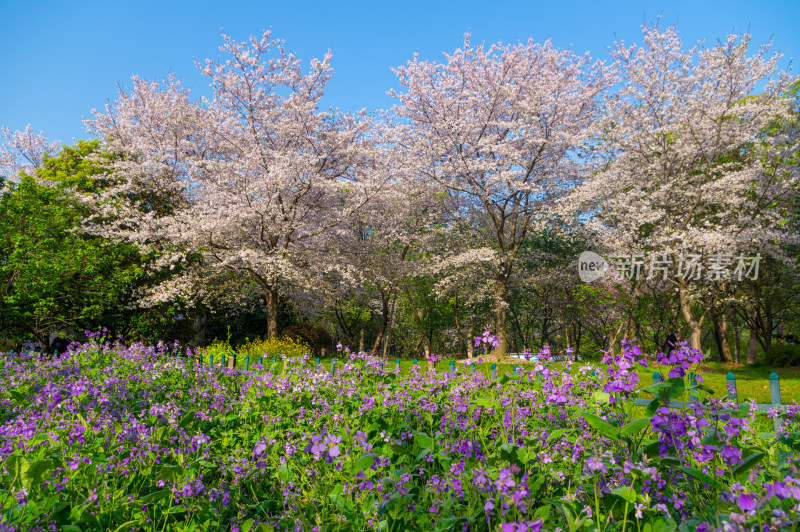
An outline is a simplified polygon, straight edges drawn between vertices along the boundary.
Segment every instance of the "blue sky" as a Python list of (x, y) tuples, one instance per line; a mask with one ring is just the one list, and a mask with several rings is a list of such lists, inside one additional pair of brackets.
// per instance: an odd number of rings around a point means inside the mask
[(613, 40), (638, 41), (642, 22), (661, 16), (662, 25), (676, 25), (687, 44), (702, 38), (711, 44), (730, 33), (750, 31), (757, 45), (773, 39), (773, 49), (785, 53), (784, 68), (791, 57), (800, 55), (800, 1), (617, 1), (607, 0), (585, 1), (411, 1), (319, 2), (160, 1), (138, 0), (60, 2), (0, 0), (0, 124), (19, 130), (30, 124), (51, 138), (66, 142), (87, 137), (81, 119), (102, 106), (116, 98), (118, 84), (127, 85), (134, 74), (149, 79), (161, 79), (171, 72), (182, 78), (196, 95), (208, 94), (207, 81), (199, 74), (192, 61), (218, 56), (223, 31), (239, 41), (268, 28), (304, 61), (332, 50), (335, 75), (329, 84), (323, 103), (345, 110), (389, 108), (393, 102), (385, 91), (398, 85), (391, 68), (406, 62), (416, 51), (424, 58), (437, 59), (463, 44), (463, 33), (471, 31), (473, 44), (552, 39), (556, 46), (604, 58)]

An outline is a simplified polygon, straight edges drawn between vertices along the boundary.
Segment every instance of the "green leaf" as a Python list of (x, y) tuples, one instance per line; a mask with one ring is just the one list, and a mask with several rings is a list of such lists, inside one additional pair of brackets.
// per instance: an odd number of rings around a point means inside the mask
[(433, 445), (433, 439), (425, 433), (418, 432), (414, 436), (415, 441), (421, 449), (430, 449)]
[(620, 436), (625, 437), (631, 436), (638, 433), (645, 428), (650, 426), (652, 417), (646, 417), (634, 421), (624, 426), (620, 430)]
[(610, 404), (611, 394), (606, 392), (600, 391), (593, 391), (592, 395), (595, 402), (603, 404)]
[(685, 391), (685, 382), (683, 378), (675, 377), (671, 378), (667, 381), (670, 385), (670, 387), (667, 391), (667, 397), (670, 399), (676, 399), (680, 398), (684, 395)]
[(166, 482), (172, 482), (181, 480), (185, 475), (183, 467), (176, 465), (170, 465), (164, 464), (161, 468), (159, 476), (160, 476), (160, 479)]
[(334, 487), (328, 495), (330, 498), (334, 499), (343, 493), (343, 485), (340, 483), (335, 486)]
[(547, 440), (548, 443), (553, 440), (558, 439), (567, 434), (571, 433), (575, 430), (573, 429), (558, 429), (549, 434)]
[(52, 461), (47, 459), (43, 459), (32, 463), (22, 475), (22, 483), (25, 487), (34, 488), (41, 485), (47, 473), (52, 469), (54, 465)]
[(140, 503), (145, 504), (155, 502), (162, 499), (171, 493), (171, 490), (167, 489), (163, 489), (149, 494), (144, 496), (140, 498)]
[(667, 456), (665, 457), (660, 459), (660, 463), (664, 465), (674, 466), (682, 463), (680, 459), (677, 457), (671, 456)]
[(277, 468), (278, 476), (283, 482), (288, 482), (291, 472), (288, 464), (283, 464)]
[(629, 503), (633, 503), (636, 501), (637, 497), (636, 491), (630, 486), (625, 486), (614, 489), (610, 493), (618, 496)]
[(377, 458), (373, 455), (366, 454), (357, 460), (351, 469), (351, 477), (365, 470), (369, 469), (373, 465)]
[(765, 453), (754, 453), (744, 459), (743, 463), (738, 465), (733, 472), (733, 476), (738, 478), (763, 460), (765, 456)]
[(410, 455), (411, 451), (408, 449), (400, 445), (396, 444), (392, 444), (391, 446), (392, 452), (398, 455)]
[(709, 395), (714, 395), (715, 391), (710, 387), (705, 384), (699, 383), (697, 385), (697, 389), (706, 393)]
[(580, 412), (581, 415), (587, 423), (603, 435), (615, 441), (619, 441), (619, 434), (617, 428), (601, 418), (593, 414), (586, 412)]
[(189, 411), (182, 417), (179, 423), (179, 427), (184, 428), (184, 429), (191, 425), (192, 422), (196, 419), (194, 411)]
[(700, 520), (696, 519), (691, 519), (684, 521), (682, 521), (678, 528), (679, 532), (693, 532), (701, 522)]
[(494, 400), (486, 398), (480, 398), (472, 401), (472, 405), (473, 404), (477, 406), (481, 406), (487, 408), (496, 408), (500, 405)]
[(116, 528), (115, 532), (124, 532), (126, 531), (134, 528), (138, 522), (137, 520), (132, 520), (122, 524), (122, 525)]
[(15, 480), (16, 482), (21, 484), (24, 475), (30, 466), (28, 460), (16, 453), (15, 453), (8, 456), (5, 461), (5, 465), (8, 472)]
[(711, 486), (715, 485), (714, 479), (708, 474), (693, 468), (688, 467), (684, 466), (678, 466), (677, 469), (682, 472), (698, 481), (702, 482)]
[(651, 401), (646, 408), (646, 414), (649, 416), (654, 416), (659, 408), (662, 406), (662, 399), (659, 397), (657, 397)]
[(639, 391), (651, 394), (657, 396), (659, 396), (662, 392), (670, 389), (671, 385), (669, 382), (659, 382), (653, 385), (640, 389)]
[(649, 519), (642, 528), (642, 532), (673, 532), (678, 529), (676, 522), (670, 518), (661, 516), (650, 521)]

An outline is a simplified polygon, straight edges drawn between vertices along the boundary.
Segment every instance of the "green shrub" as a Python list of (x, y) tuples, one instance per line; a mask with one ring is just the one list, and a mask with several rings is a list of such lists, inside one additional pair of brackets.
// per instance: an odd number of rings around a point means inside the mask
[(330, 348), (333, 343), (331, 336), (326, 329), (311, 323), (295, 323), (283, 329), (282, 337), (291, 339), (303, 344), (308, 344), (316, 353), (322, 348)]
[(577, 355), (581, 357), (581, 361), (594, 360), (600, 360), (602, 355), (600, 347), (592, 340), (581, 342)]
[(766, 355), (766, 366), (777, 367), (800, 366), (800, 344), (788, 344), (783, 344), (773, 345), (770, 350)]
[(204, 355), (206, 361), (211, 354), (217, 363), (221, 363), (223, 356), (233, 356), (234, 351), (227, 341), (215, 339), (210, 346), (201, 351)]

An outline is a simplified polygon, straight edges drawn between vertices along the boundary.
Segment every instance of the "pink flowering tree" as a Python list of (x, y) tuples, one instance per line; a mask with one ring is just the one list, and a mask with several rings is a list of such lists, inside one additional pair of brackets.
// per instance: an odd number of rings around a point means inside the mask
[(54, 142), (47, 139), (42, 132), (35, 134), (29, 124), (23, 131), (12, 131), (7, 127), (0, 127), (0, 176), (9, 179), (16, 179), (21, 172), (32, 174), (34, 170), (40, 168), (44, 159), (58, 153), (60, 142)]
[[(790, 196), (800, 174), (794, 160), (798, 144), (785, 142), (781, 135), (764, 135), (772, 122), (790, 118), (792, 101), (784, 96), (791, 81), (787, 76), (777, 76), (779, 54), (770, 55), (768, 46), (750, 54), (750, 35), (731, 35), (710, 49), (698, 44), (687, 51), (674, 28), (643, 27), (643, 43), (629, 47), (619, 42), (611, 53), (618, 63), (623, 83), (604, 108), (604, 129), (595, 153), (603, 154), (600, 168), (574, 195), (594, 216), (590, 227), (598, 231), (601, 246), (617, 254), (647, 254), (656, 259), (671, 262), (672, 273), (664, 282), (678, 294), (680, 311), (691, 332), (692, 347), (700, 350), (702, 322), (712, 305), (705, 271), (700, 273), (700, 283), (678, 275), (678, 257), (693, 255), (727, 257), (734, 261), (738, 255), (759, 253), (780, 256), (790, 234), (781, 225), (781, 209), (772, 208)], [(723, 283), (731, 279), (719, 278), (710, 281)], [(650, 274), (664, 277), (664, 270)], [(754, 93), (766, 82), (762, 93)]]
[(392, 93), (398, 102), (394, 110), (396, 115), (395, 146), (403, 156), (402, 174), (419, 180), (439, 191), (440, 207), (445, 212), (444, 221), (458, 235), (466, 257), (488, 253), (492, 255), (489, 277), (495, 303), (494, 318), (498, 344), (495, 354), (502, 357), (507, 351), (507, 291), (514, 265), (530, 234), (544, 229), (558, 214), (553, 201), (582, 179), (584, 169), (576, 156), (578, 148), (592, 132), (601, 92), (613, 81), (607, 70), (587, 57), (554, 48), (549, 41), (539, 45), (531, 41), (514, 45), (471, 46), (468, 34), (463, 47), (435, 62), (416, 58), (395, 70), (403, 90)]
[[(308, 69), (267, 32), (242, 43), (226, 37), (220, 49), (228, 58), (197, 64), (211, 83), (212, 98), (196, 100), (173, 78), (161, 85), (134, 78), (133, 87), (88, 123), (89, 130), (104, 140), (110, 151), (120, 154), (108, 167), (117, 181), (99, 200), (98, 233), (132, 241), (146, 249), (160, 246), (164, 263), (183, 263), (188, 256), (199, 256), (195, 266), (154, 291), (150, 298), (190, 297), (199, 282), (224, 271), (260, 288), (268, 314), (267, 334), (277, 336), (278, 291), (291, 287), (314, 291), (327, 271), (338, 266), (334, 256), (327, 255), (332, 239), (380, 187), (377, 174), (369, 172), (372, 162), (369, 121), (361, 117), (319, 108), (319, 100), (332, 74), (331, 54), (311, 61)], [(166, 209), (154, 213), (149, 202), (151, 194), (172, 198)]]

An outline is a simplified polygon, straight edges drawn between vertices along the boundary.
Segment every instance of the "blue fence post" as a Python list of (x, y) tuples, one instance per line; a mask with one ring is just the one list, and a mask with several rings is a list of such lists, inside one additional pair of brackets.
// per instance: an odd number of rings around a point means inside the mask
[(320, 364), (320, 359), (318, 358), (316, 358), (315, 365), (315, 372), (319, 372)]
[(413, 359), (413, 364), (415, 368), (416, 370), (418, 366), (418, 361), (417, 359)]
[(654, 385), (659, 383), (662, 382), (662, 378), (658, 371), (654, 371), (652, 377), (653, 383)]
[(726, 376), (726, 380), (728, 392), (728, 399), (738, 404), (738, 393), (735, 375), (730, 371)]
[(475, 364), (473, 361), (470, 366), (470, 372), (471, 376), (473, 376), (475, 375), (476, 367), (475, 369)]
[[(773, 407), (777, 407), (780, 412), (781, 401), (780, 382), (779, 376), (774, 372), (769, 375), (770, 386), (771, 402)], [(776, 416), (773, 420), (775, 433), (777, 433), (781, 428), (782, 423), (780, 417)]]
[(497, 378), (496, 364), (493, 363), (490, 368), (491, 378), (492, 380), (496, 380)]
[(336, 359), (332, 359), (331, 361), (330, 370), (330, 375), (333, 377), (335, 374), (335, 367)]
[(399, 374), (400, 372), (400, 360), (398, 357), (395, 361), (395, 372)]
[(449, 363), (449, 369), (450, 377), (453, 377), (455, 374), (455, 363), (452, 359)]
[(259, 356), (259, 362), (258, 360), (259, 365), (263, 367), (263, 356)]
[(224, 368), (226, 365), (226, 355), (224, 352), (221, 356), (221, 366)]
[(569, 368), (565, 368), (563, 371), (564, 374), (570, 374)]
[(249, 354), (247, 354), (245, 358), (245, 371), (249, 371)]
[(209, 358), (209, 366), (210, 368), (213, 367), (213, 353), (210, 353)]
[(512, 371), (515, 376), (517, 374), (518, 366), (514, 365)]

